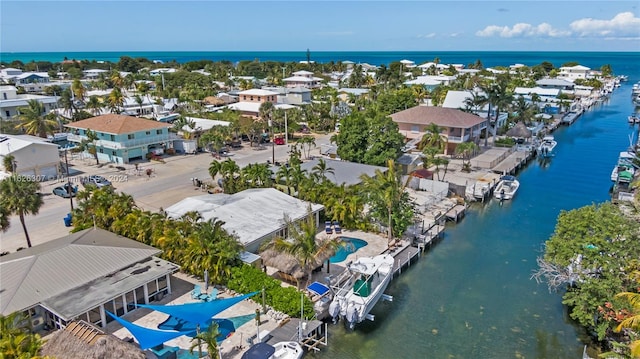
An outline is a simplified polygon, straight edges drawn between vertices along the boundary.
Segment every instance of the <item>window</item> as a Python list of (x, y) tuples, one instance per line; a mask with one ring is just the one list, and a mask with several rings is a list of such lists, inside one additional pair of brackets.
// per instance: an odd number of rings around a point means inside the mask
[(135, 138), (135, 135), (133, 134), (129, 134), (128, 137), (129, 141), (130, 140)]
[(146, 135), (150, 135), (152, 133), (150, 131), (146, 131), (145, 133)]
[(419, 133), (419, 127), (420, 129), (419, 125), (411, 125), (411, 132), (414, 133)]
[(111, 141), (115, 141), (115, 135), (110, 135), (110, 139)]
[(3, 99), (6, 100), (7, 100), (7, 93), (3, 93)]
[(254, 97), (252, 96), (250, 96), (250, 101), (254, 101)]
[(112, 155), (116, 156), (115, 155), (117, 154), (115, 150), (112, 150)]
[(10, 112), (11, 111), (7, 110), (5, 111), (6, 117), (11, 117)]
[(163, 134), (162, 133), (162, 130), (156, 130), (156, 134), (159, 135)]
[(99, 153), (104, 153), (104, 151), (101, 147), (99, 150)]

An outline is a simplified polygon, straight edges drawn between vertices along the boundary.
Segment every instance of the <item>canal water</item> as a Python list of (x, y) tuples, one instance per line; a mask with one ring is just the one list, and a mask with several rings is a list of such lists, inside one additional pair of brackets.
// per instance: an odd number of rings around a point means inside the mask
[(554, 134), (558, 142), (556, 156), (543, 163), (534, 160), (517, 175), (521, 184), (516, 197), (501, 206), (495, 199), (483, 206), (475, 204), (461, 223), (447, 227), (445, 237), (408, 270), (392, 281), (387, 290), (393, 297), (393, 302), (381, 302), (374, 308), (375, 322), (361, 323), (354, 332), (348, 331), (340, 324), (330, 327), (329, 346), (311, 357), (355, 359), (376, 358), (581, 358), (584, 335), (571, 321), (561, 303), (561, 293), (550, 293), (545, 284), (538, 284), (530, 278), (536, 267), (536, 257), (542, 254), (544, 241), (552, 234), (558, 214), (563, 211), (609, 200), (610, 174), (619, 153), (629, 147), (629, 136), (638, 133), (627, 122), (627, 117), (633, 110), (630, 93), (632, 84), (640, 79), (637, 68), (628, 81), (617, 89), (610, 100), (586, 113), (571, 126), (558, 129)]

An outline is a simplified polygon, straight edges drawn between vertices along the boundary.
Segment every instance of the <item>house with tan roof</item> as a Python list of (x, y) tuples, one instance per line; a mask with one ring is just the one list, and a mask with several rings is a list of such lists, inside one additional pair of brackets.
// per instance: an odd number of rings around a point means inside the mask
[(67, 140), (78, 144), (87, 139), (87, 132), (90, 130), (96, 132), (98, 139), (96, 143), (99, 161), (119, 163), (130, 163), (131, 161), (144, 159), (148, 152), (152, 152), (156, 154), (162, 154), (167, 149), (172, 147), (174, 139), (168, 130), (171, 125), (158, 121), (128, 116), (113, 114), (106, 114), (64, 125), (71, 130)]
[(420, 138), (426, 133), (425, 129), (432, 123), (442, 128), (442, 134), (447, 137), (447, 145), (444, 153), (453, 153), (457, 145), (464, 142), (478, 142), (481, 133), (487, 126), (487, 120), (476, 115), (456, 109), (428, 106), (417, 106), (395, 113), (391, 115), (392, 120), (398, 124), (399, 131), (409, 140)]

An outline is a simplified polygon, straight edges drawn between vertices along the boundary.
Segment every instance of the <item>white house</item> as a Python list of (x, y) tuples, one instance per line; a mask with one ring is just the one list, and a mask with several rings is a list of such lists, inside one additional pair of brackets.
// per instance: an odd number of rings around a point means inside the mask
[(585, 79), (590, 77), (591, 68), (580, 65), (575, 66), (567, 67), (561, 67), (557, 77), (561, 78), (566, 79), (573, 82), (577, 79)]
[[(467, 107), (466, 101), (473, 98), (473, 94), (472, 91), (461, 91), (449, 90), (442, 105), (443, 108), (460, 109), (466, 109)], [(476, 114), (484, 119), (488, 118), (489, 105), (485, 104), (480, 108), (472, 108), (471, 110)], [(497, 127), (502, 127), (505, 125), (508, 118), (508, 113), (505, 111), (501, 111), (500, 116), (497, 120)], [(495, 118), (496, 113), (495, 108), (491, 108), (492, 117)], [(478, 91), (477, 96), (485, 96), (484, 92)]]
[[(0, 134), (0, 158), (5, 159), (3, 158), (11, 154), (14, 158), (14, 173), (20, 174), (36, 181), (43, 181), (58, 178), (61, 174), (58, 145), (48, 142), (43, 138), (27, 135), (16, 135)], [(6, 175), (6, 169), (2, 168)]]
[(46, 96), (30, 94), (17, 94), (17, 88), (13, 86), (4, 85), (6, 86), (0, 86), (0, 119), (8, 119), (18, 115), (18, 108), (27, 107), (29, 100), (36, 100), (42, 104), (46, 113), (57, 107), (57, 103), (58, 97), (54, 96)]
[(189, 211), (197, 211), (205, 221), (214, 218), (224, 222), (222, 227), (228, 232), (235, 235), (248, 252), (256, 253), (262, 243), (278, 236), (286, 237), (288, 231), (285, 217), (292, 222), (300, 221), (312, 215), (317, 225), (319, 221), (319, 212), (324, 209), (323, 205), (303, 201), (272, 188), (258, 188), (245, 190), (234, 194), (226, 194), (204, 195), (187, 198), (169, 207), (165, 211), (170, 218), (179, 218)]
[(297, 87), (314, 88), (319, 86), (322, 79), (317, 77), (313, 77), (313, 72), (303, 70), (297, 71), (292, 73), (293, 76), (289, 77), (283, 79), (283, 81), (287, 87)]

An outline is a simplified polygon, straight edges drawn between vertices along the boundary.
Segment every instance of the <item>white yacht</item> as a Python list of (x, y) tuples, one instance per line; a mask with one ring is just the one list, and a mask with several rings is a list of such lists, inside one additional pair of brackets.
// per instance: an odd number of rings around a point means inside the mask
[(616, 182), (631, 182), (635, 174), (635, 166), (633, 165), (633, 161), (635, 157), (635, 153), (624, 151), (619, 154), (618, 160), (612, 171), (611, 176), (611, 181)]
[(242, 359), (301, 359), (304, 353), (303, 349), (299, 343), (292, 341), (288, 342), (279, 342), (272, 345), (265, 343), (258, 343), (249, 348), (242, 356)]
[(386, 289), (393, 275), (394, 257), (388, 254), (384, 254), (373, 257), (362, 257), (347, 266), (345, 272), (338, 276), (334, 290), (334, 298), (329, 308), (329, 314), (333, 317), (335, 322), (339, 318), (344, 319), (349, 328), (353, 329), (355, 325), (367, 319), (374, 320), (374, 315), (368, 314), (382, 296), (387, 300), (393, 299), (383, 293)]
[(500, 181), (496, 187), (494, 191), (494, 198), (502, 200), (509, 200), (513, 198), (520, 185), (518, 180), (514, 176), (506, 175), (501, 177)]
[(558, 145), (553, 136), (544, 136), (538, 148), (538, 155), (545, 158), (551, 157), (554, 155), (553, 150)]

